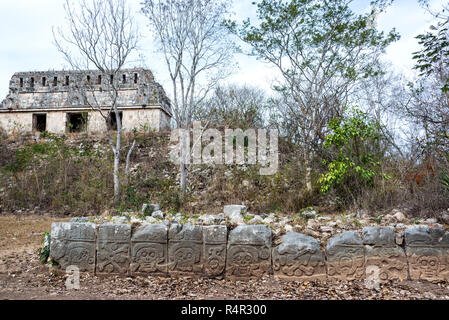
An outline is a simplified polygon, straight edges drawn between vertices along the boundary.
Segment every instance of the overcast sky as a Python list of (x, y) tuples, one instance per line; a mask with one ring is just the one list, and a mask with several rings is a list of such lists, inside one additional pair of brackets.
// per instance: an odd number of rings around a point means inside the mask
[[(60, 54), (53, 45), (52, 27), (64, 25), (64, 19), (63, 0), (0, 0), (0, 101), (5, 98), (9, 90), (9, 80), (15, 72), (24, 71), (39, 71), (67, 69), (67, 65)], [(413, 62), (410, 54), (418, 49), (417, 42), (415, 36), (427, 30), (432, 21), (432, 17), (419, 7), (417, 0), (395, 0), (393, 5), (383, 14), (378, 19), (378, 29), (388, 31), (395, 27), (401, 36), (401, 40), (391, 45), (387, 50), (386, 60), (390, 61), (397, 70), (411, 77)], [(230, 83), (248, 84), (261, 87), (268, 91), (276, 73), (274, 69), (252, 57), (238, 55), (236, 58), (240, 68), (228, 79)], [(140, 0), (129, 0), (133, 7), (140, 29), (144, 33), (145, 37), (141, 43), (141, 49), (144, 56), (145, 66), (152, 70), (157, 80), (168, 90), (169, 85), (163, 62), (155, 51), (154, 46), (149, 35), (145, 33), (146, 27), (145, 17), (139, 14), (139, 6)], [(250, 3), (254, 0), (235, 0), (233, 8), (238, 22), (247, 17), (255, 18), (255, 7)], [(369, 8), (369, 0), (355, 0), (353, 9), (362, 12)], [(439, 8), (448, 0), (434, 0), (430, 2), (434, 8)]]

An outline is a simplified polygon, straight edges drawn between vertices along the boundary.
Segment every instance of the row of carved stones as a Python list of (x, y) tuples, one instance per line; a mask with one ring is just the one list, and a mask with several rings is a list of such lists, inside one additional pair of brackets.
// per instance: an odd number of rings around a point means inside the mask
[(246, 279), (259, 277), (273, 273), (276, 278), (304, 281), (332, 279), (343, 280), (361, 280), (367, 278), (372, 270), (377, 270), (380, 282), (396, 279), (429, 280), (449, 280), (449, 233), (441, 229), (425, 227), (412, 227), (405, 230), (405, 250), (395, 244), (395, 233), (391, 227), (367, 227), (363, 229), (362, 236), (356, 231), (347, 231), (328, 240), (325, 255), (321, 249), (319, 241), (306, 235), (294, 232), (290, 232), (283, 236), (281, 245), (271, 249), (272, 240), (271, 229), (262, 225), (240, 226), (230, 231), (228, 240), (226, 226), (198, 226), (174, 224), (169, 227), (162, 225), (145, 225), (132, 230), (128, 224), (106, 224), (97, 226), (91, 223), (53, 223), (51, 235), (51, 257), (64, 268), (70, 265), (77, 265), (81, 270), (102, 273), (159, 274), (220, 276), (225, 272), (228, 278)]
[(63, 269), (72, 264), (78, 267), (82, 271), (88, 271), (100, 274), (116, 273), (125, 274), (129, 273), (136, 274), (205, 274), (209, 276), (214, 276), (222, 274), (225, 268), (226, 254), (227, 230), (226, 226), (197, 226), (174, 224), (169, 228), (161, 224), (147, 224), (132, 230), (129, 224), (105, 224), (97, 226), (92, 223), (70, 223), (53, 223), (51, 233), (50, 257), (60, 264)]
[(326, 264), (327, 266), (327, 278), (338, 280), (358, 280), (369, 279), (375, 271), (378, 282), (385, 282), (396, 279), (426, 280), (430, 281), (441, 280), (449, 281), (449, 233), (441, 229), (424, 226), (406, 228), (405, 235), (405, 250), (395, 244), (395, 234), (393, 229), (389, 227), (367, 227), (363, 229), (361, 237), (357, 231), (348, 231), (337, 235), (329, 240), (326, 247), (326, 259), (321, 251), (317, 240), (301, 234), (291, 233), (284, 236), (282, 244), (273, 250), (273, 264), (275, 276), (288, 279), (305, 280), (322, 279), (326, 278)]

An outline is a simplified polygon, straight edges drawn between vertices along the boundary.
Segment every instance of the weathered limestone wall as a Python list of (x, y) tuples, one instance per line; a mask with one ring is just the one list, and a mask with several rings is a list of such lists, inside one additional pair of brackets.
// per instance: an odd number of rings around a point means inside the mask
[(107, 129), (105, 120), (104, 119), (99, 112), (89, 112), (88, 114), (87, 129), (88, 132), (106, 132)]
[(47, 131), (54, 133), (56, 133), (61, 134), (66, 132), (66, 119), (67, 117), (65, 112), (59, 111), (60, 112), (56, 111), (55, 112), (51, 112), (47, 113)]
[[(0, 112), (0, 127), (11, 133), (15, 130), (22, 131), (31, 131), (33, 128), (33, 114), (47, 114), (46, 125), (46, 131), (61, 134), (67, 132), (67, 113), (75, 113), (88, 112), (87, 132), (106, 132), (106, 124), (104, 119), (99, 112), (87, 109), (77, 110), (67, 110), (61, 111), (57, 110), (53, 110), (30, 112)], [(160, 108), (147, 108), (145, 109), (124, 109), (120, 110), (123, 114), (123, 127), (124, 131), (131, 131), (134, 129), (140, 129), (146, 126), (156, 131), (160, 131), (169, 129), (169, 118)]]
[(171, 117), (170, 117), (165, 113), (159, 113), (159, 127), (161, 131), (164, 130), (170, 130), (171, 126)]
[(98, 225), (92, 223), (67, 222), (52, 224), (50, 255), (63, 269), (70, 265), (78, 266), (81, 270), (103, 274), (120, 274), (137, 275), (141, 274), (183, 276), (222, 277), (241, 280), (260, 277), (274, 274), (275, 278), (297, 281), (330, 280), (360, 280), (377, 278), (379, 283), (394, 280), (413, 279), (411, 280), (449, 281), (449, 232), (428, 226), (410, 227), (405, 232), (404, 248), (395, 244), (395, 232), (389, 227), (365, 227), (361, 234), (356, 231), (346, 231), (335, 236), (327, 242), (326, 249), (322, 250), (319, 241), (309, 236), (291, 231), (284, 235), (280, 244), (272, 248), (272, 233), (270, 228), (264, 225), (241, 225), (228, 232), (226, 225), (217, 225), (207, 226), (172, 223), (168, 226), (164, 224), (143, 224), (137, 227), (132, 227), (128, 224), (116, 224), (110, 223)]
[(160, 130), (160, 122), (159, 120), (161, 116), (161, 112), (153, 112), (152, 110), (145, 109), (141, 109), (137, 110), (128, 110), (123, 113), (123, 129), (130, 131), (135, 127), (138, 131), (141, 127), (146, 125), (156, 130)]
[(12, 133), (15, 131), (32, 131), (32, 113), (0, 113), (0, 127), (7, 131), (8, 133)]

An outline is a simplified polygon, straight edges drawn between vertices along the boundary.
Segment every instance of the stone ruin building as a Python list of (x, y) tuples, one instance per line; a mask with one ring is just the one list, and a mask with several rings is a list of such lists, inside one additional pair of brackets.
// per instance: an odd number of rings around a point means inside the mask
[[(15, 73), (10, 80), (8, 96), (0, 103), (0, 127), (12, 134), (13, 130), (36, 131), (46, 131), (59, 134), (74, 132), (106, 132), (108, 125), (111, 130), (116, 129), (116, 120), (115, 113), (109, 113), (111, 106), (111, 82), (118, 88), (118, 99), (119, 115), (122, 120), (122, 126), (124, 131), (138, 130), (144, 128), (160, 131), (170, 129), (170, 121), (172, 116), (170, 102), (160, 84), (155, 81), (152, 73), (147, 69), (124, 69), (119, 75), (119, 79), (113, 79), (113, 76), (106, 76), (98, 71), (67, 71), (25, 72)], [(103, 114), (109, 115), (107, 123), (99, 111), (92, 110), (92, 106), (101, 106)]]

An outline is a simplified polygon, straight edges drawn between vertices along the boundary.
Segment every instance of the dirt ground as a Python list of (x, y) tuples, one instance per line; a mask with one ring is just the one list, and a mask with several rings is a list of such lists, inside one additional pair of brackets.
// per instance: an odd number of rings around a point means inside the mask
[(50, 232), (51, 222), (69, 220), (59, 218), (40, 216), (23, 216), (1, 215), (0, 220), (0, 299), (42, 299), (93, 300), (116, 299), (159, 299), (168, 300), (181, 299), (186, 300), (217, 299), (260, 300), (345, 299), (449, 299), (449, 283), (434, 283), (410, 281), (396, 282), (380, 286), (380, 290), (368, 290), (362, 281), (345, 282), (301, 282), (279, 281), (269, 277), (253, 281), (241, 281), (235, 282), (231, 280), (146, 277), (130, 277), (116, 276), (102, 277), (85, 273), (81, 273), (79, 290), (68, 290), (65, 285), (66, 275), (40, 263), (36, 251), (42, 244), (43, 232)]

